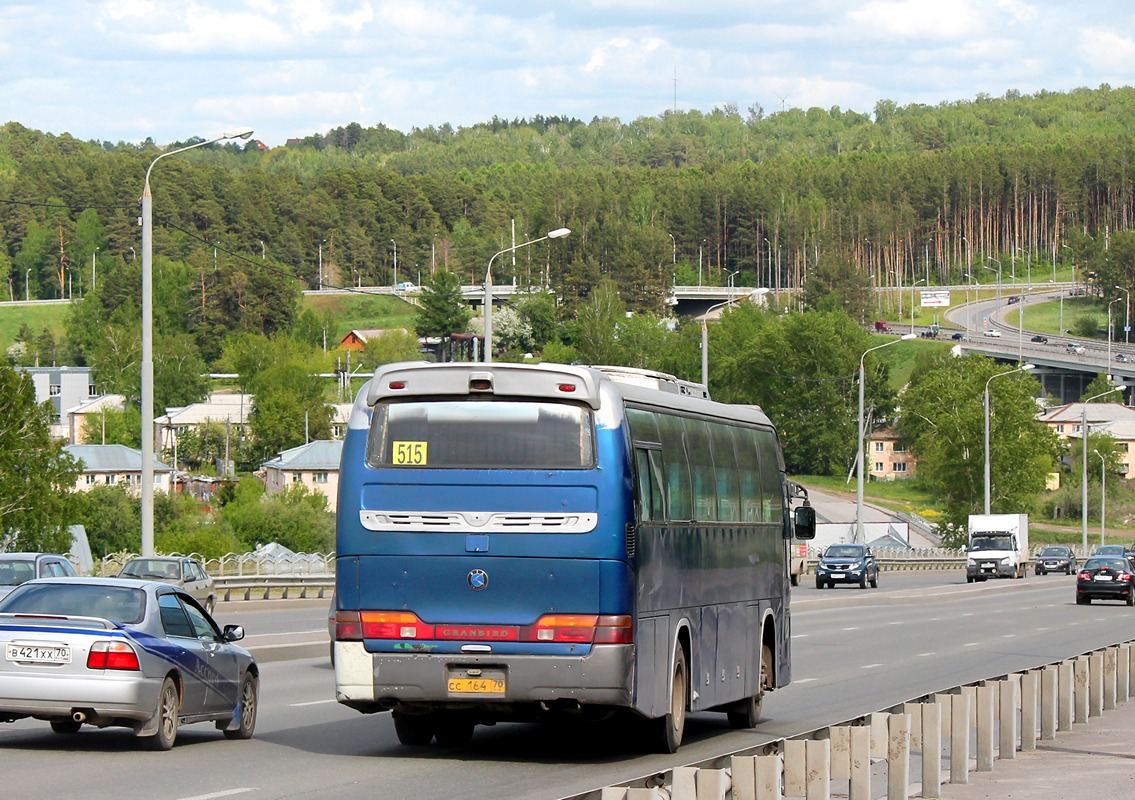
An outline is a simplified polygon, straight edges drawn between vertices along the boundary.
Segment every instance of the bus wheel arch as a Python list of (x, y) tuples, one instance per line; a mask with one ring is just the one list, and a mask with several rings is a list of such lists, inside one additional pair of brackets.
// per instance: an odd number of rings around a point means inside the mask
[(672, 651), (669, 674), (667, 698), (668, 712), (659, 717), (648, 721), (652, 749), (668, 754), (676, 752), (680, 746), (683, 737), (691, 686), (689, 669), (690, 635), (689, 628), (683, 625), (679, 629)]

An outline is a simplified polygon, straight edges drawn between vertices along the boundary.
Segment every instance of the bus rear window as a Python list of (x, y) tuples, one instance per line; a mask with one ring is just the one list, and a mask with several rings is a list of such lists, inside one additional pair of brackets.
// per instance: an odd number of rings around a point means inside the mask
[(590, 468), (594, 463), (592, 414), (584, 407), (559, 403), (469, 400), (382, 403), (374, 409), (368, 443), (367, 462), (371, 467), (425, 468), (568, 469)]

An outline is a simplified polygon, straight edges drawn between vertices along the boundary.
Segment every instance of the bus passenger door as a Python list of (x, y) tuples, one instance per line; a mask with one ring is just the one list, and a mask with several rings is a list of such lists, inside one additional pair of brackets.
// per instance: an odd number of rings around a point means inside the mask
[(666, 521), (666, 507), (661, 454), (659, 449), (636, 446), (634, 451), (635, 469), (634, 525), (636, 586), (635, 628), (636, 666), (635, 707), (650, 716), (661, 716), (669, 706), (670, 657), (672, 638), (669, 613), (665, 606), (665, 587), (658, 584), (658, 576), (660, 538)]

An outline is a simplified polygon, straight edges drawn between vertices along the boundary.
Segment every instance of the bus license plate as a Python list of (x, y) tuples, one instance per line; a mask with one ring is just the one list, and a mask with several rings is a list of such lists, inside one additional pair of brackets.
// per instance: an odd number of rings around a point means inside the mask
[(506, 682), (503, 678), (499, 679), (493, 678), (449, 678), (447, 689), (449, 693), (458, 694), (505, 694)]
[(71, 662), (71, 648), (65, 645), (55, 646), (49, 646), (13, 643), (7, 643), (6, 648), (6, 660), (16, 662), (28, 662), (50, 664), (66, 664)]

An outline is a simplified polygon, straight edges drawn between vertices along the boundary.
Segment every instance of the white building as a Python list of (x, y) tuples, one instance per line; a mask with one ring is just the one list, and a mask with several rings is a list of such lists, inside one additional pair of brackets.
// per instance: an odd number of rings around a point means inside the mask
[(340, 461), (343, 444), (342, 440), (318, 440), (285, 451), (262, 465), (267, 493), (272, 494), (283, 491), (288, 487), (298, 484), (327, 497), (329, 510), (336, 511)]

